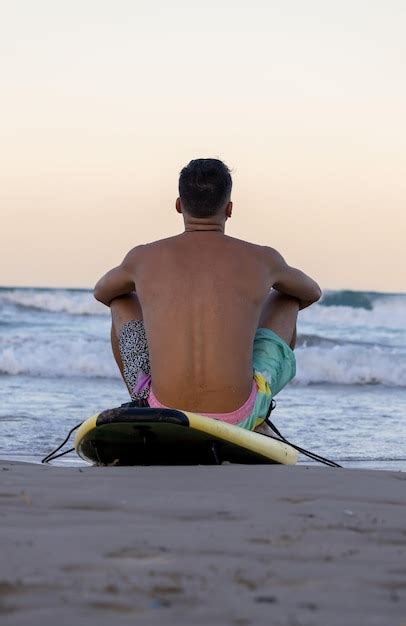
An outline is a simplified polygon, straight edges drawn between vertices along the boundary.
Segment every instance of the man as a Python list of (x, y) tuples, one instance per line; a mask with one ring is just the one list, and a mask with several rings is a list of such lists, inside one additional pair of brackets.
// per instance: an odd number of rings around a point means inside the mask
[(232, 217), (230, 170), (218, 159), (195, 159), (181, 170), (176, 210), (183, 215), (185, 229), (182, 234), (133, 248), (118, 267), (114, 268), (99, 280), (94, 291), (95, 298), (111, 308), (112, 320), (112, 347), (115, 358), (133, 399), (147, 399), (150, 407), (169, 407), (199, 413), (253, 430), (263, 423), (272, 399), (295, 375), (294, 349), (298, 311), (319, 300), (321, 292), (317, 283), (300, 271), (289, 266), (276, 250), (224, 235), (226, 220)]

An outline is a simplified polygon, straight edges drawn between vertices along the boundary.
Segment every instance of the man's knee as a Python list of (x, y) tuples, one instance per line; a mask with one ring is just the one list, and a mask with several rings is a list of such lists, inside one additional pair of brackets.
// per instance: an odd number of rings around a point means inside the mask
[(273, 289), (269, 294), (264, 304), (259, 321), (259, 327), (269, 328), (284, 340), (292, 348), (294, 347), (296, 338), (296, 329), (297, 317), (299, 310), (299, 303), (297, 299), (285, 294), (280, 293)]
[(265, 305), (274, 307), (283, 308), (287, 308), (299, 311), (299, 302), (296, 298), (291, 296), (287, 294), (281, 293), (274, 289), (272, 289), (268, 295)]

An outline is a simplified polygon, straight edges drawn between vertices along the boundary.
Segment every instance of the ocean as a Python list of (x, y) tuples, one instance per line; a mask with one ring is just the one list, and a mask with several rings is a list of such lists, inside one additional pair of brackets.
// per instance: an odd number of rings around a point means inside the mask
[[(297, 375), (294, 381), (277, 396), (277, 407), (272, 415), (274, 423), (288, 439), (303, 447), (333, 459), (346, 467), (406, 470), (406, 294), (387, 294), (372, 292), (326, 291), (321, 302), (300, 313), (298, 326)], [(89, 416), (129, 401), (128, 393), (120, 377), (111, 353), (109, 340), (110, 326), (109, 311), (93, 299), (91, 290), (2, 287), (0, 293), (0, 458), (37, 462), (63, 440), (69, 429)], [(58, 464), (76, 464), (83, 463), (72, 453), (60, 460)]]

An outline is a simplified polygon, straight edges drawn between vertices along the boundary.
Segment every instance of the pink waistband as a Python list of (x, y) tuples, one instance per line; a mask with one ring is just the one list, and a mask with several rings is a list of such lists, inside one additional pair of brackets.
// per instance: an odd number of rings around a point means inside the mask
[[(216, 419), (235, 425), (241, 422), (251, 415), (255, 403), (257, 392), (257, 386), (255, 380), (254, 380), (249, 398), (247, 400), (242, 406), (233, 412), (223, 413), (198, 413), (201, 415)], [(159, 402), (152, 390), (152, 388), (150, 388), (148, 400), (150, 408), (169, 408)]]

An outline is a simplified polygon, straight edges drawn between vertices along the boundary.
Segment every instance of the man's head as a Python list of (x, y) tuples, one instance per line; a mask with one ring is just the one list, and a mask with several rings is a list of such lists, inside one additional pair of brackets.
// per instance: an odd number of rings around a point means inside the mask
[[(223, 213), (225, 218), (231, 216), (231, 207), (230, 198), (232, 185), (232, 181), (229, 169), (223, 162), (217, 159), (206, 158), (208, 159), (197, 159), (193, 160), (180, 172), (179, 185), (179, 192), (182, 211), (192, 218), (206, 219), (219, 216)], [(177, 203), (178, 210), (180, 210), (179, 203)]]

